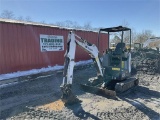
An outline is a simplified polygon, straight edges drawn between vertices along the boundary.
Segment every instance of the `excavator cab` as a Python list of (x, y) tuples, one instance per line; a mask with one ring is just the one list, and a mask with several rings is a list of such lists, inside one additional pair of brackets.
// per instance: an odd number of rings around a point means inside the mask
[[(118, 43), (117, 44), (114, 51), (106, 54), (103, 57), (102, 65), (105, 69), (104, 74), (106, 80), (110, 79), (120, 81), (125, 79), (129, 77), (131, 72), (131, 69), (130, 64), (131, 60), (130, 49), (127, 49), (126, 47), (126, 43), (124, 41), (124, 32), (128, 32), (128, 30), (130, 34), (129, 37), (129, 45), (131, 49), (131, 29), (126, 27), (119, 26), (117, 27), (106, 28), (100, 29), (99, 33), (98, 46), (100, 41), (101, 42), (100, 38), (101, 32), (106, 32), (108, 35), (108, 42), (106, 42), (108, 47), (107, 49), (109, 49), (110, 37), (111, 39), (110, 35), (111, 33), (120, 32), (121, 34), (120, 42)], [(106, 62), (107, 60), (107, 64)]]
[(129, 32), (129, 44), (130, 48), (131, 48), (131, 29), (126, 27), (118, 26), (119, 27), (104, 28), (99, 30), (98, 41), (98, 47), (99, 49), (99, 44), (101, 41), (100, 37), (102, 32), (108, 34), (108, 43), (106, 40), (107, 46), (107, 51), (109, 51), (110, 46), (110, 38), (111, 33), (119, 32), (121, 35), (120, 42), (118, 42), (115, 48), (116, 49), (111, 51), (113, 52), (105, 52), (107, 53), (103, 55), (102, 66), (104, 70), (103, 73), (103, 85), (106, 90), (111, 90), (119, 92), (122, 92), (128, 89), (128, 87), (125, 87), (123, 86), (124, 89), (121, 88), (123, 87), (119, 85), (119, 83), (123, 83), (123, 80), (124, 81), (128, 81), (128, 84), (125, 85), (125, 86), (129, 85), (131, 87), (138, 83), (138, 81), (135, 77), (131, 80), (129, 80), (131, 76), (131, 50), (126, 48), (126, 44), (124, 41), (124, 34), (125, 32)]
[[(119, 26), (117, 27), (106, 28), (100, 29), (98, 39), (98, 47), (99, 49), (99, 44), (101, 41), (101, 33), (107, 33), (108, 35), (108, 39), (106, 39), (107, 48), (106, 52), (107, 50), (106, 54), (103, 54), (102, 64), (103, 72), (103, 77), (104, 78), (100, 79), (97, 77), (99, 79), (92, 79), (94, 78), (89, 79), (89, 83), (85, 85), (81, 85), (86, 89), (86, 92), (88, 88), (95, 87), (99, 88), (98, 92), (99, 91), (105, 93), (108, 95), (113, 96), (117, 94), (118, 93), (123, 92), (134, 86), (138, 84), (138, 79), (136, 78), (132, 78), (131, 75), (131, 49), (128, 49), (126, 48), (126, 44), (124, 40), (124, 34), (125, 32), (129, 32), (129, 39), (127, 42), (127, 44), (129, 40), (129, 47), (131, 48), (131, 29), (126, 27)], [(115, 48), (115, 50), (110, 50), (110, 36), (112, 32), (117, 32), (121, 33), (121, 35), (120, 42), (118, 42)]]

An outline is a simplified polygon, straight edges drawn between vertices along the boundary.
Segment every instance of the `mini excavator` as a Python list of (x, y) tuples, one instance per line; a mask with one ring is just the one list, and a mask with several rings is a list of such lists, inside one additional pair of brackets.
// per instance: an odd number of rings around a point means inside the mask
[(63, 77), (63, 81), (60, 87), (62, 92), (62, 98), (61, 96), (62, 101), (66, 104), (72, 104), (77, 102), (80, 100), (73, 94), (72, 89), (72, 85), (73, 73), (75, 62), (74, 63), (75, 55), (76, 45), (78, 45), (90, 55), (97, 70), (97, 76), (89, 79), (86, 83), (87, 84), (82, 84), (80, 85), (83, 90), (87, 92), (87, 91), (95, 94), (100, 94), (110, 96), (116, 96), (116, 94), (124, 92), (133, 87), (138, 85), (139, 80), (137, 78), (131, 77), (131, 50), (126, 48), (126, 46), (123, 40), (124, 32), (129, 31), (130, 35), (129, 39), (130, 43), (130, 47), (131, 49), (131, 29), (126, 27), (118, 26), (119, 27), (104, 28), (99, 30), (98, 39), (98, 46), (99, 48), (99, 44), (101, 32), (106, 33), (108, 33), (108, 41), (111, 32), (121, 32), (121, 41), (116, 45), (115, 50), (110, 50), (109, 47), (109, 41), (107, 42), (108, 44), (108, 48), (106, 49), (106, 53), (103, 54), (102, 59), (100, 59), (100, 54), (98, 49), (95, 45), (90, 43), (86, 40), (77, 35), (73, 32), (69, 32), (68, 37), (67, 44), (67, 48), (66, 52), (64, 56), (65, 57), (64, 66)]

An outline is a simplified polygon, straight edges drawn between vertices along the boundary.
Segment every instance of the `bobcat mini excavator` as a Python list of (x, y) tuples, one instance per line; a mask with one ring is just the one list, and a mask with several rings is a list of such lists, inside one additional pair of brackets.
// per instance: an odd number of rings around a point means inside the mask
[(119, 27), (115, 27), (100, 29), (98, 36), (98, 47), (99, 45), (100, 38), (101, 32), (109, 33), (108, 34), (108, 41), (109, 39), (110, 32), (120, 32), (122, 33), (121, 40), (116, 46), (115, 51), (109, 50), (109, 40), (108, 43), (108, 47), (105, 54), (103, 55), (102, 60), (100, 59), (99, 55), (99, 51), (97, 47), (93, 44), (90, 43), (84, 39), (80, 37), (73, 32), (72, 31), (68, 33), (67, 49), (65, 54), (65, 58), (63, 76), (63, 82), (61, 86), (62, 95), (61, 100), (66, 104), (72, 104), (78, 102), (79, 100), (73, 93), (71, 88), (72, 86), (73, 73), (75, 62), (74, 63), (75, 55), (76, 45), (78, 45), (88, 53), (91, 57), (97, 70), (97, 76), (89, 79), (87, 83), (85, 84), (81, 84), (81, 88), (86, 91), (96, 94), (100, 94), (110, 96), (116, 96), (117, 93), (121, 93), (139, 84), (137, 83), (139, 82), (137, 78), (131, 77), (131, 54), (129, 49), (128, 52), (125, 48), (125, 44), (123, 40), (124, 32), (129, 31), (130, 33), (130, 49), (131, 47), (131, 29), (126, 27), (118, 26)]

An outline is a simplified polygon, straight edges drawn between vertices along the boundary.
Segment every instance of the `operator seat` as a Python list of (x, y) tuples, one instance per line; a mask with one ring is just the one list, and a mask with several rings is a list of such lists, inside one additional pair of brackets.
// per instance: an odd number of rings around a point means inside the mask
[(125, 43), (119, 43), (116, 45), (115, 52), (114, 50), (113, 55), (121, 55), (121, 52), (122, 54), (125, 49)]
[(121, 63), (121, 57), (119, 56), (122, 56), (122, 61), (126, 61), (127, 59), (128, 58), (124, 56), (125, 54), (124, 55), (125, 47), (125, 43), (118, 43), (116, 46), (115, 50), (112, 54), (111, 61), (111, 66), (115, 66), (120, 67)]

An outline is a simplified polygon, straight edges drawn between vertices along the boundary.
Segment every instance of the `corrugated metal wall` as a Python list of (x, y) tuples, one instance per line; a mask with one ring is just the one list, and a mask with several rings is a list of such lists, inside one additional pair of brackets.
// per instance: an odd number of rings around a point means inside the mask
[[(0, 74), (8, 73), (13, 72), (27, 70), (36, 68), (40, 68), (50, 66), (52, 66), (56, 64), (61, 65), (63, 65), (64, 59), (64, 55), (66, 49), (66, 44), (68, 34), (69, 30), (67, 29), (62, 29), (54, 27), (50, 27), (34, 25), (30, 25), (17, 23), (1, 22), (0, 23)], [(64, 36), (65, 46), (64, 48), (65, 50), (63, 51), (41, 52), (40, 47), (40, 34), (53, 35), (60, 35)], [(98, 34), (94, 32), (76, 30), (75, 33), (88, 41), (97, 45), (97, 40)], [(76, 54), (76, 61), (85, 60), (90, 59), (90, 56), (83, 50), (79, 47), (77, 47)], [(107, 42), (108, 42), (107, 38), (107, 34), (102, 34), (101, 36), (102, 40), (100, 42), (100, 51), (102, 52), (107, 46)]]

